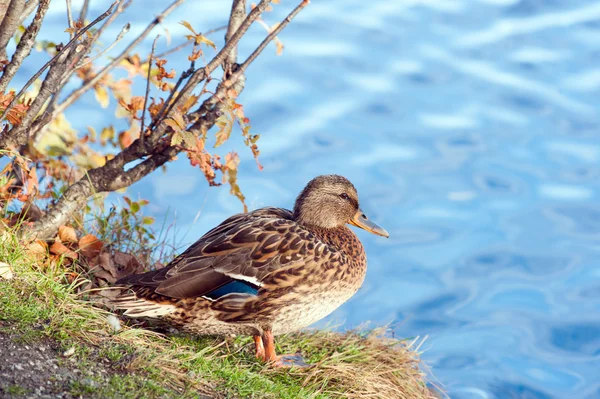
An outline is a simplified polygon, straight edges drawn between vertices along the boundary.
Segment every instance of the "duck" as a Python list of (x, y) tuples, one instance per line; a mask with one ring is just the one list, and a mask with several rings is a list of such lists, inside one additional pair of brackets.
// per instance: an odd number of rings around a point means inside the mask
[(176, 328), (192, 334), (225, 336), (238, 335), (253, 336), (256, 358), (278, 367), (307, 366), (300, 354), (276, 355), (274, 337), (305, 328), (327, 316), (353, 296), (363, 284), (367, 268), (367, 259), (363, 245), (357, 236), (348, 226), (352, 225), (383, 237), (389, 237), (388, 232), (368, 218), (360, 208), (357, 190), (347, 178), (339, 175), (321, 175), (312, 179), (297, 196), (293, 210), (275, 207), (267, 207), (234, 215), (209, 231), (163, 268), (122, 278), (115, 285), (123, 291), (113, 300), (113, 305), (128, 317), (161, 319)]

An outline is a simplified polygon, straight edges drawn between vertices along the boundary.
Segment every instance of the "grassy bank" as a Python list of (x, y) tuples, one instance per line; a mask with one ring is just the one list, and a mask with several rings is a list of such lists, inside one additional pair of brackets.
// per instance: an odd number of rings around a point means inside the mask
[[(424, 398), (433, 397), (424, 382), (424, 375), (419, 369), (418, 355), (402, 342), (379, 337), (376, 332), (366, 333), (303, 332), (282, 337), (278, 340), (279, 351), (286, 353), (300, 351), (314, 367), (307, 369), (273, 369), (255, 360), (253, 356), (253, 344), (250, 338), (223, 339), (194, 337), (177, 333), (165, 335), (121, 322), (118, 327), (115, 316), (91, 304), (90, 298), (75, 294), (79, 279), (69, 283), (69, 270), (60, 263), (43, 267), (22, 249), (13, 235), (5, 234), (0, 245), (0, 260), (11, 266), (12, 279), (0, 279), (0, 341), (10, 344), (13, 357), (19, 350), (47, 354), (37, 360), (41, 371), (43, 362), (55, 364), (48, 378), (63, 378), (49, 389), (60, 390), (64, 397), (131, 398), (343, 398)], [(19, 379), (23, 366), (9, 367), (10, 356), (1, 354), (4, 359), (4, 373), (16, 373), (0, 380), (0, 393), (8, 397), (31, 396), (33, 387)]]

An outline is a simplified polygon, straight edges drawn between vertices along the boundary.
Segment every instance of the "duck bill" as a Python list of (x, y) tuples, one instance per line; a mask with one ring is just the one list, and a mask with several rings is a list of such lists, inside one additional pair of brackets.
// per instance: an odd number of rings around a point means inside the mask
[(389, 234), (386, 230), (369, 220), (363, 212), (359, 209), (349, 223), (355, 226), (377, 235), (383, 236), (387, 238), (389, 237)]

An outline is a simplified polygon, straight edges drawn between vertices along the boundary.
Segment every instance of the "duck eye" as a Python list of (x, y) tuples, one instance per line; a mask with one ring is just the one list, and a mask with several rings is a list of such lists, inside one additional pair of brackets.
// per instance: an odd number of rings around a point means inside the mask
[(348, 195), (346, 193), (342, 193), (341, 195), (340, 193), (340, 197), (346, 200), (349, 200), (350, 199)]

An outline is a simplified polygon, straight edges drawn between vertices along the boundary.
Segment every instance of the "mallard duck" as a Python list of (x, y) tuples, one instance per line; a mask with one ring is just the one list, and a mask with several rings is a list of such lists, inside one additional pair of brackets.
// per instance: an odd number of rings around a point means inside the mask
[(254, 337), (256, 357), (278, 366), (300, 364), (301, 360), (294, 356), (277, 356), (274, 344), (274, 336), (302, 329), (327, 316), (354, 295), (362, 285), (366, 272), (366, 255), (361, 242), (346, 224), (350, 224), (388, 238), (386, 231), (368, 219), (360, 208), (357, 191), (350, 181), (339, 175), (322, 175), (311, 180), (297, 197), (293, 211), (281, 208), (268, 207), (232, 216), (208, 232), (164, 268), (123, 278), (116, 283), (126, 289), (115, 301), (116, 308), (125, 310), (125, 315), (131, 317), (160, 318), (188, 332), (204, 335), (250, 335)]

